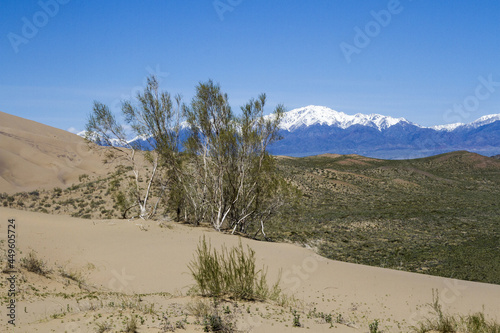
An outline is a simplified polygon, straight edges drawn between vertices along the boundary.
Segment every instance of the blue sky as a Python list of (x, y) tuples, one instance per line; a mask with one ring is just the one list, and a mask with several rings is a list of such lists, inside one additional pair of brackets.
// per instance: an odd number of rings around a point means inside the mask
[(459, 122), (469, 122), (487, 114), (500, 113), (500, 1), (426, 0), (375, 1), (347, 0), (272, 1), (254, 0), (153, 0), (131, 1), (51, 0), (3, 0), (0, 7), (0, 110), (62, 129), (83, 129), (94, 99), (115, 107), (121, 99), (128, 99), (144, 87), (145, 78), (153, 72), (159, 77), (162, 89), (183, 95), (185, 103), (191, 100), (197, 83), (211, 79), (221, 84), (235, 110), (251, 98), (263, 92), (268, 96), (268, 113), (280, 102), (289, 110), (311, 104), (322, 105), (347, 113), (378, 113), (395, 117), (402, 117), (425, 126)]

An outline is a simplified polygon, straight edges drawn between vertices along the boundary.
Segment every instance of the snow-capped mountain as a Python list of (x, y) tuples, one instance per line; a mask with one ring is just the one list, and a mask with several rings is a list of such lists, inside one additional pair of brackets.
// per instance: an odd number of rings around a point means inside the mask
[(488, 115), (481, 117), (473, 122), (469, 124), (465, 124), (465, 126), (469, 127), (473, 127), (475, 128), (493, 123), (496, 121), (500, 121), (500, 114), (490, 114), (492, 115)]
[[(350, 115), (333, 110), (327, 107), (311, 105), (286, 112), (280, 125), (280, 132), (283, 139), (272, 144), (269, 150), (273, 155), (306, 156), (327, 153), (350, 154), (358, 154), (371, 157), (390, 159), (398, 159), (423, 157), (456, 150), (466, 150), (489, 156), (500, 154), (500, 114), (495, 114), (484, 116), (468, 124), (460, 123), (427, 127), (421, 126), (402, 118), (395, 118), (378, 114), (360, 114)], [(129, 142), (144, 148), (151, 149), (150, 141), (143, 138), (133, 138)], [(188, 124), (182, 123), (180, 131), (180, 137), (186, 139), (188, 132)], [(84, 132), (78, 134), (84, 136)]]
[(467, 124), (463, 123), (457, 123), (444, 125), (440, 125), (429, 127), (436, 130), (441, 130), (452, 131), (460, 127), (464, 127), (475, 128), (482, 126), (487, 125), (500, 120), (500, 114), (490, 114), (492, 115), (487, 115), (479, 118), (476, 120), (472, 122)]
[[(103, 146), (107, 146), (107, 145), (103, 139), (96, 133), (92, 133), (89, 137), (90, 140), (98, 144)], [(117, 147), (122, 147), (127, 145), (121, 140), (114, 138), (113, 137), (110, 141), (111, 145)], [(77, 133), (75, 134), (83, 138), (87, 138), (87, 131), (85, 130)], [(128, 140), (127, 139), (127, 143), (135, 142), (140, 139), (139, 137), (135, 137), (135, 138)]]
[(359, 113), (354, 115), (350, 115), (333, 110), (327, 107), (310, 105), (305, 107), (296, 109), (286, 112), (280, 126), (283, 129), (291, 132), (298, 128), (305, 126), (319, 125), (334, 126), (344, 129), (354, 125), (359, 125), (376, 128), (380, 131), (399, 123), (411, 123), (403, 118), (394, 118), (377, 114), (373, 114), (367, 115)]
[(273, 144), (270, 148), (271, 153), (278, 155), (303, 156), (327, 153), (352, 154), (353, 153), (371, 157), (394, 159), (423, 157), (456, 150), (467, 150), (489, 156), (500, 154), (500, 114), (487, 115), (467, 124), (461, 123), (429, 127), (425, 127), (411, 122), (403, 118), (396, 118), (375, 114), (368, 115), (362, 114), (349, 115), (323, 106), (311, 106), (295, 109), (285, 113), (281, 126), (281, 134), (283, 139)]

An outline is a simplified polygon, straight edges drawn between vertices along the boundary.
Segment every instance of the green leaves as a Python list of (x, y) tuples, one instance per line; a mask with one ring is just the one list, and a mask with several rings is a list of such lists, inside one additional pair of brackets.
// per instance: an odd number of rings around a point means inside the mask
[[(222, 297), (226, 296), (233, 299), (252, 300), (265, 300), (270, 294), (266, 279), (266, 271), (264, 269), (257, 270), (255, 263), (255, 253), (249, 246), (245, 252), (240, 240), (239, 246), (234, 247), (229, 250), (223, 246), (221, 253), (211, 247), (206, 241), (204, 236), (198, 246), (194, 259), (188, 266), (196, 282), (198, 290), (202, 296), (218, 297)], [(276, 285), (272, 290), (277, 290)]]
[[(242, 114), (238, 118), (233, 114), (227, 100), (227, 95), (222, 92), (220, 86), (211, 81), (200, 83), (197, 88), (197, 93), (192, 102), (190, 107), (185, 109), (185, 114), (190, 127), (190, 135), (185, 145), (192, 171), (189, 175), (192, 185), (187, 192), (190, 199), (190, 213), (194, 221), (205, 219), (212, 223), (216, 230), (229, 229), (247, 234), (250, 225), (258, 221), (261, 223), (261, 230), (264, 234), (263, 222), (282, 201), (282, 197), (276, 195), (279, 184), (273, 157), (268, 154), (267, 149), (269, 144), (279, 139), (278, 128), (284, 110), (283, 106), (278, 106), (274, 114), (268, 117), (264, 117), (265, 94), (261, 94), (258, 99), (252, 99), (241, 108)], [(202, 207), (198, 211), (195, 207)]]

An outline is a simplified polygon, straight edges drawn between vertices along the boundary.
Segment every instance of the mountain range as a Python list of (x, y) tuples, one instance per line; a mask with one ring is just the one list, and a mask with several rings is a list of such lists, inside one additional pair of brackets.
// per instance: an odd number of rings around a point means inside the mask
[(278, 155), (299, 156), (315, 155), (324, 153), (355, 154), (371, 157), (389, 159), (402, 159), (423, 157), (458, 150), (466, 150), (488, 156), (500, 154), (500, 114), (495, 114), (484, 116), (468, 124), (459, 123), (429, 127), (419, 125), (402, 118), (395, 118), (378, 114), (360, 114), (350, 115), (321, 106), (312, 105), (292, 110), (286, 113), (281, 124), (281, 134), (283, 139), (273, 144), (270, 149), (271, 153)]
[[(500, 114), (495, 114), (484, 116), (470, 123), (459, 123), (427, 127), (422, 126), (402, 118), (395, 118), (378, 114), (360, 114), (351, 115), (333, 110), (327, 107), (311, 105), (286, 112), (280, 125), (281, 140), (271, 145), (268, 150), (273, 154), (300, 157), (327, 153), (344, 154), (357, 154), (369, 157), (388, 159), (404, 159), (424, 157), (459, 150), (466, 150), (488, 156), (500, 154)], [(130, 141), (137, 143), (145, 149), (151, 148), (145, 139), (135, 138)], [(188, 128), (184, 122), (181, 126), (181, 137), (186, 137)]]

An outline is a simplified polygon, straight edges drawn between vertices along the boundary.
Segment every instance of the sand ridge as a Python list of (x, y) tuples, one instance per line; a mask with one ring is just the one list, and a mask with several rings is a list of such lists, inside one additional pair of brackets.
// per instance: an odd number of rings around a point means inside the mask
[(79, 174), (106, 174), (110, 167), (102, 164), (100, 154), (90, 150), (84, 139), (74, 134), (55, 128), (8, 114), (0, 111), (0, 192), (13, 193), (38, 189), (50, 189), (56, 187), (66, 187), (78, 181)]

